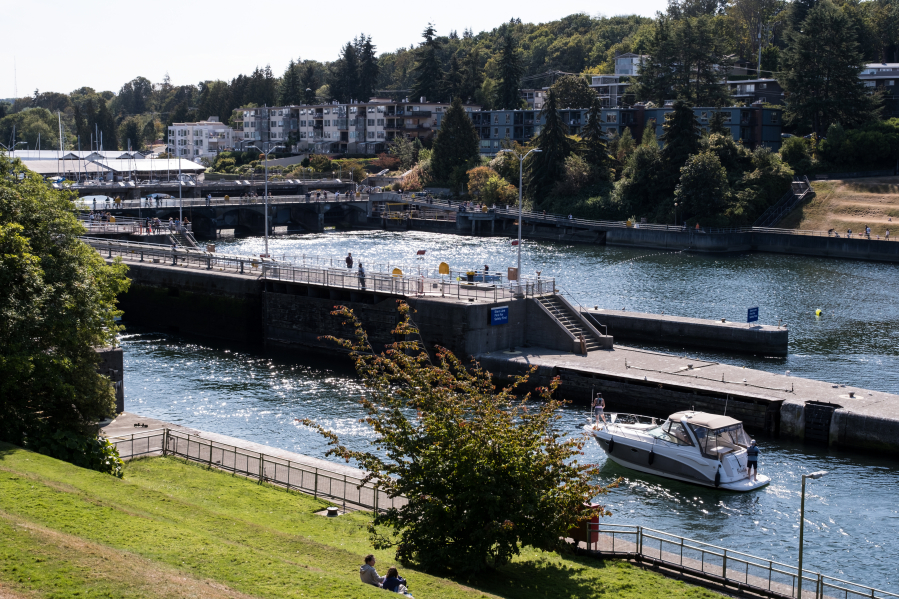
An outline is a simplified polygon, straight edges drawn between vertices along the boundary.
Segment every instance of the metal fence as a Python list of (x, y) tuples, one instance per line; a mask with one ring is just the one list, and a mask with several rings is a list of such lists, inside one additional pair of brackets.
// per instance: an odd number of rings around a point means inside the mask
[(131, 458), (148, 455), (174, 456), (238, 475), (323, 498), (347, 508), (383, 511), (395, 507), (400, 507), (406, 503), (404, 497), (392, 498), (373, 483), (362, 484), (362, 479), (342, 473), (240, 448), (171, 429), (164, 428), (127, 435), (113, 436), (107, 439), (118, 448), (121, 458)]
[[(586, 526), (587, 537), (582, 540), (588, 549), (604, 554), (634, 559), (674, 569), (678, 571), (738, 588), (750, 589), (770, 596), (794, 599), (798, 599), (798, 567), (642, 526), (591, 523)], [(802, 569), (803, 599), (899, 599), (897, 594), (854, 583), (808, 570)]]
[[(222, 196), (220, 191), (219, 195), (208, 200), (204, 198), (180, 198), (176, 196), (163, 197), (157, 196), (135, 199), (110, 198), (105, 201), (94, 202), (81, 199), (77, 200), (80, 209), (115, 210), (120, 209), (193, 207), (250, 205), (265, 206), (265, 197), (261, 194), (254, 197), (244, 197), (240, 194)], [(358, 202), (368, 202), (368, 194), (357, 194), (353, 192), (336, 194), (332, 191), (318, 190), (311, 190), (309, 195), (269, 195), (268, 205), (325, 202), (329, 203)], [(321, 194), (318, 198), (317, 193)]]
[(499, 276), (490, 275), (485, 282), (483, 275), (475, 276), (473, 282), (443, 274), (438, 278), (370, 272), (361, 277), (356, 269), (309, 267), (244, 256), (230, 256), (197, 250), (175, 249), (162, 245), (85, 237), (81, 238), (108, 259), (119, 257), (127, 261), (146, 262), (256, 276), (270, 281), (300, 283), (342, 288), (360, 291), (374, 291), (409, 297), (422, 296), (450, 297), (499, 301), (521, 295), (534, 297), (555, 292), (555, 278), (524, 278), (520, 280), (503, 282)]

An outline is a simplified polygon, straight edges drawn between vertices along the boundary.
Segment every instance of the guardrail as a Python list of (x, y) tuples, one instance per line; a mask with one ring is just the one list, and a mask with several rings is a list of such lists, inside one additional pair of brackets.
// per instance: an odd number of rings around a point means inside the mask
[[(587, 523), (575, 540), (585, 544), (586, 548), (600, 555), (623, 557), (664, 567), (740, 589), (747, 589), (773, 597), (788, 599), (799, 599), (797, 591), (799, 572), (797, 566), (759, 557), (666, 532), (637, 525), (623, 525), (596, 523)], [(889, 592), (803, 569), (802, 573), (803, 587), (802, 599), (899, 599), (899, 594)]]
[(363, 479), (338, 472), (252, 451), (232, 445), (218, 442), (168, 428), (164, 428), (127, 435), (113, 436), (107, 438), (119, 451), (120, 456), (127, 459), (147, 455), (174, 456), (238, 475), (319, 497), (354, 508), (381, 511), (404, 505), (407, 501), (402, 497), (393, 498), (372, 483), (361, 484)]
[[(242, 205), (264, 206), (266, 198), (262, 195), (254, 197), (228, 196), (227, 200), (223, 197), (214, 197), (208, 201), (204, 198), (180, 198), (176, 197), (160, 198), (142, 198), (138, 200), (122, 199), (116, 203), (115, 198), (108, 201), (95, 202), (87, 202), (81, 199), (75, 201), (81, 209), (87, 208), (99, 210), (105, 210), (176, 207), (196, 207)], [(338, 197), (333, 191), (320, 190), (323, 196), (315, 197), (319, 190), (314, 190), (308, 195), (271, 195), (268, 200), (268, 205), (324, 202), (330, 203), (339, 202), (368, 202), (368, 194), (340, 193)]]
[(147, 224), (148, 218), (141, 218), (114, 216), (109, 220), (102, 220), (98, 218), (91, 220), (88, 214), (80, 213), (76, 215), (78, 219), (87, 230), (88, 234), (97, 233), (113, 233), (150, 234), (150, 230), (155, 234), (169, 234), (180, 233), (190, 235), (193, 240), (191, 223), (176, 226), (167, 221), (160, 221), (158, 225), (152, 222), (148, 229)]
[(367, 272), (361, 277), (358, 270), (301, 266), (273, 260), (243, 256), (230, 256), (196, 250), (172, 249), (164, 245), (83, 237), (85, 242), (109, 259), (120, 257), (128, 261), (148, 262), (203, 269), (224, 271), (260, 277), (266, 280), (310, 284), (366, 291), (382, 292), (409, 297), (430, 296), (465, 298), (473, 301), (479, 299), (505, 300), (519, 295), (532, 296), (555, 293), (555, 278), (523, 278), (519, 281), (501, 282), (499, 275), (488, 275), (486, 282), (483, 274), (474, 276), (473, 281), (454, 279), (449, 275), (434, 277)]

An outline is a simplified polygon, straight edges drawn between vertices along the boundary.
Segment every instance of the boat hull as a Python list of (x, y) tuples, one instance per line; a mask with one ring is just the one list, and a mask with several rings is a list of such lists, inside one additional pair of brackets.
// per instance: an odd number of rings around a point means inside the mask
[[(590, 430), (594, 437), (610, 459), (620, 466), (643, 473), (707, 487), (739, 492), (751, 491), (765, 486), (771, 482), (767, 476), (759, 475), (756, 481), (752, 481), (748, 478), (721, 481), (716, 487), (714, 480), (717, 467), (700, 458), (691, 456), (686, 452), (670, 456), (655, 453), (652, 445), (631, 439), (614, 436), (613, 452), (609, 453), (609, 441), (598, 436), (595, 431)], [(651, 451), (653, 455), (652, 464), (649, 463)]]

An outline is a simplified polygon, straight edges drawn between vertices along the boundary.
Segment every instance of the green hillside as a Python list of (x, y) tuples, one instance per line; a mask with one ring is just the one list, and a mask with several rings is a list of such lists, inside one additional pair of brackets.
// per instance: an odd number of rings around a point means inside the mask
[[(370, 552), (365, 527), (368, 515), (361, 512), (330, 520), (313, 514), (327, 503), (167, 457), (131, 461), (122, 480), (0, 443), (0, 597), (323, 597), (345, 598), (382, 597), (383, 591), (361, 585), (357, 574), (363, 555)], [(718, 597), (712, 592), (664, 578), (620, 562), (597, 562), (530, 551), (508, 567), (481, 581), (464, 584), (401, 568), (417, 598), (536, 597)], [(388, 552), (376, 553), (382, 575), (393, 562)]]

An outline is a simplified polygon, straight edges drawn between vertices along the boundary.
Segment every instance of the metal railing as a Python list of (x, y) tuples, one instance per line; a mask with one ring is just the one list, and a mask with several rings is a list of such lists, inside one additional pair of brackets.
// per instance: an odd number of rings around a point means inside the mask
[(490, 274), (489, 278), (497, 277), (495, 282), (478, 281), (468, 282), (467, 277), (454, 279), (449, 275), (430, 276), (418, 275), (397, 275), (367, 271), (361, 278), (358, 270), (304, 266), (247, 256), (235, 256), (188, 249), (172, 249), (165, 245), (82, 237), (82, 240), (108, 259), (119, 257), (126, 261), (148, 262), (242, 274), (273, 281), (311, 284), (364, 291), (374, 291), (409, 297), (424, 296), (455, 297), (459, 299), (500, 301), (522, 294), (529, 297), (555, 293), (555, 278), (523, 278), (519, 281), (502, 282), (500, 276)]
[[(180, 198), (176, 197), (160, 198), (122, 199), (117, 202), (113, 200), (96, 203), (96, 210), (117, 210), (124, 209), (193, 207), (245, 205), (265, 206), (265, 198), (261, 193), (255, 197), (245, 197), (234, 195), (227, 198), (221, 196), (212, 198), (207, 202), (206, 198)], [(268, 200), (269, 205), (324, 202), (330, 203), (339, 202), (368, 202), (368, 194), (340, 193), (339, 197), (331, 190), (311, 190), (309, 195), (271, 195)], [(80, 209), (94, 209), (94, 203), (77, 200)], [(324, 195), (316, 197), (319, 192)]]
[(253, 451), (167, 428), (127, 435), (113, 436), (107, 438), (119, 451), (120, 456), (126, 459), (147, 455), (174, 456), (238, 475), (319, 497), (357, 509), (380, 511), (403, 506), (406, 502), (403, 497), (392, 498), (375, 483), (362, 484), (362, 478), (339, 472)]
[[(105, 221), (98, 218), (91, 220), (88, 214), (78, 213), (77, 218), (87, 230), (88, 235), (95, 233), (112, 233), (149, 234), (147, 223), (148, 218), (140, 218), (117, 216), (112, 217), (113, 221)], [(179, 233), (189, 235), (192, 240), (196, 242), (192, 235), (192, 223), (176, 225), (165, 220), (161, 220), (158, 225), (152, 222), (150, 228), (156, 234), (170, 234)]]
[[(797, 566), (787, 564), (638, 525), (624, 525), (597, 523), (587, 523), (585, 527), (586, 537), (581, 539), (587, 549), (603, 554), (629, 558), (660, 565), (699, 577), (739, 588), (749, 589), (774, 597), (799, 599), (797, 591), (799, 574)], [(897, 594), (803, 569), (803, 599), (899, 599)]]

